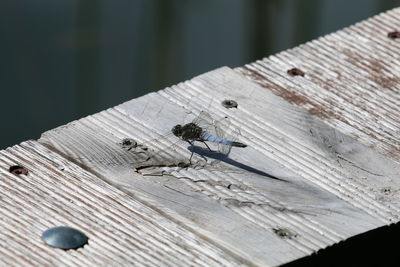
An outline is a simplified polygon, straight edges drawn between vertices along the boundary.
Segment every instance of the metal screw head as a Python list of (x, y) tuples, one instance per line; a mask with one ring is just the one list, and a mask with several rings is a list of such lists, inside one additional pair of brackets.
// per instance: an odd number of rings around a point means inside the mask
[(82, 247), (88, 243), (88, 237), (82, 232), (74, 228), (70, 227), (61, 226), (57, 227), (51, 228), (43, 232), (41, 238), (44, 242), (50, 246), (66, 250), (71, 249), (76, 249)]
[(232, 100), (223, 100), (221, 104), (226, 108), (236, 108), (238, 107), (238, 103), (236, 101)]

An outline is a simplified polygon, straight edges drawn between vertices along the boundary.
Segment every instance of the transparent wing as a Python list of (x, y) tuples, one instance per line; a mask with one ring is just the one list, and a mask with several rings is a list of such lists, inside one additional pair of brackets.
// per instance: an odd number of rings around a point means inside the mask
[(216, 133), (215, 124), (210, 114), (205, 111), (201, 111), (197, 117), (192, 122), (202, 128), (209, 133), (215, 135)]
[(172, 132), (164, 133), (156, 137), (142, 143), (138, 142), (138, 146), (134, 152), (141, 154), (141, 159), (131, 163), (131, 165), (135, 170), (137, 172), (143, 175), (162, 175), (167, 170), (172, 167), (180, 168), (189, 166), (189, 160), (190, 152), (187, 148), (187, 144), (178, 137), (174, 136)]
[(151, 138), (151, 139), (143, 141), (144, 142), (137, 141), (139, 146), (144, 150), (149, 149), (154, 149), (158, 148), (159, 149), (165, 147), (171, 146), (174, 143), (179, 140), (176, 139), (171, 131), (161, 134), (156, 135), (156, 136)]
[[(208, 113), (204, 111), (202, 111), (199, 115), (193, 122), (199, 126), (203, 128), (203, 130), (216, 137), (223, 138), (225, 135), (223, 128), (224, 127), (228, 125), (229, 125), (229, 121), (223, 121), (227, 119), (228, 118), (221, 118), (223, 119), (217, 121), (212, 119), (211, 115)], [(207, 142), (208, 146), (212, 148), (214, 150), (224, 154), (229, 153), (229, 146), (218, 144), (211, 142)]]
[(142, 160), (135, 163), (134, 168), (139, 167), (155, 165), (166, 165), (173, 164), (170, 162), (178, 161), (178, 157), (182, 154), (177, 152), (182, 145), (180, 144), (181, 140), (175, 136), (171, 131), (163, 134), (159, 134), (146, 141), (135, 140), (137, 144), (135, 148), (128, 150), (134, 153), (140, 154)]
[[(230, 119), (228, 117), (224, 117), (218, 120), (213, 120), (210, 114), (204, 111), (203, 110), (193, 122), (194, 123), (201, 127), (206, 131), (216, 137), (227, 140), (234, 141), (238, 139), (239, 131), (232, 128)], [(218, 144), (218, 151), (225, 155), (229, 155), (232, 145)]]
[[(223, 118), (217, 121), (216, 121), (214, 126), (216, 130), (216, 137), (227, 140), (231, 141), (235, 141), (236, 137), (237, 138), (238, 134), (233, 131), (232, 131), (230, 118), (226, 117), (223, 117)], [(230, 152), (232, 147), (231, 145), (221, 144), (219, 144), (219, 152), (227, 156)]]

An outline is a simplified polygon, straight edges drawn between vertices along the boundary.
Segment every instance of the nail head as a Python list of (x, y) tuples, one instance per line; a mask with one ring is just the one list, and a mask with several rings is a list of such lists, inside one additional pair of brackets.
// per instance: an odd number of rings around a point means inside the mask
[(50, 246), (66, 250), (71, 249), (76, 249), (82, 247), (88, 243), (88, 237), (82, 232), (74, 228), (70, 227), (61, 226), (57, 227), (51, 228), (43, 232), (41, 238), (44, 242)]

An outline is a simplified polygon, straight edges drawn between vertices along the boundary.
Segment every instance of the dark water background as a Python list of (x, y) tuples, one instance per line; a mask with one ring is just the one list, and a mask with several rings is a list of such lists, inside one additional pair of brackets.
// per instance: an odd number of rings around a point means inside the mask
[(0, 115), (1, 126), (0, 137), (0, 149), (28, 139), (37, 139), (42, 132), (128, 100), (182, 81), (205, 72), (222, 66), (237, 67), (334, 31), (399, 5), (400, 1), (357, 0), (195, 0), (128, 0), (0, 0), (0, 86), (1, 90)]

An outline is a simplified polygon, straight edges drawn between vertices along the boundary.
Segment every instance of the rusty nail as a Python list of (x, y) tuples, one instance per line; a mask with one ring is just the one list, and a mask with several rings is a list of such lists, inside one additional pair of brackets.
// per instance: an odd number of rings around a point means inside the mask
[(400, 38), (400, 32), (398, 31), (392, 31), (394, 32), (389, 32), (387, 36), (392, 39), (395, 39)]
[(26, 175), (28, 174), (28, 170), (25, 168), (21, 166), (16, 165), (9, 167), (9, 172), (16, 175), (24, 174)]
[(289, 70), (288, 69), (287, 73), (292, 76), (303, 76), (306, 74), (303, 71), (297, 68), (293, 68)]
[(236, 101), (232, 100), (223, 100), (221, 104), (226, 108), (236, 108), (238, 107), (238, 103)]

